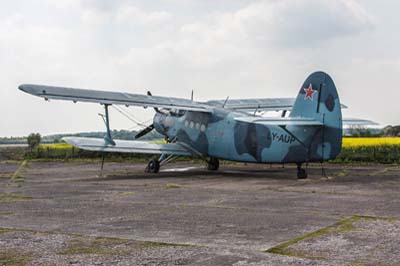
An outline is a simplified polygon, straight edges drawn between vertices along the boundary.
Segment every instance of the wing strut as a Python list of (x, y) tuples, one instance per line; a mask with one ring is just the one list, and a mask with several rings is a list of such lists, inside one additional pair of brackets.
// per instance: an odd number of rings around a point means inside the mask
[(108, 106), (109, 108), (110, 104), (104, 104), (105, 110), (105, 115), (100, 114), (105, 124), (106, 128), (106, 136), (104, 138), (107, 144), (109, 144), (115, 146), (115, 143), (113, 139), (112, 139), (110, 127), (109, 119), (109, 115)]

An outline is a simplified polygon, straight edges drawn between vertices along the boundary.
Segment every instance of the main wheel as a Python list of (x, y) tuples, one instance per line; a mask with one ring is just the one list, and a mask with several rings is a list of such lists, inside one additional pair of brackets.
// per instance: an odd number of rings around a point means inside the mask
[(146, 168), (146, 172), (151, 173), (158, 173), (160, 168), (160, 164), (158, 160), (157, 159), (154, 159), (150, 160)]
[(219, 160), (217, 158), (211, 157), (209, 161), (208, 162), (208, 170), (213, 171), (215, 171), (219, 169)]

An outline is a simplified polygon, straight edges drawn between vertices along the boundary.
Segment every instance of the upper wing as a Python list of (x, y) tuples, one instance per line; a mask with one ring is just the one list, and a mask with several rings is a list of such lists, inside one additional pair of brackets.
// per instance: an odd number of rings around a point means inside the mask
[(72, 137), (64, 137), (63, 140), (68, 143), (74, 146), (84, 150), (110, 152), (134, 153), (157, 154), (168, 154), (188, 156), (194, 155), (189, 151), (178, 144), (174, 143), (168, 143), (162, 144), (140, 141), (114, 140), (115, 145), (109, 145), (104, 139), (96, 138)]
[(241, 99), (217, 100), (211, 100), (204, 103), (214, 106), (221, 106), (225, 104), (224, 108), (245, 111), (256, 111), (254, 110), (263, 111), (270, 111), (291, 110), (294, 103), (295, 98), (263, 98), (259, 99)]
[(321, 126), (324, 124), (319, 121), (313, 119), (301, 118), (275, 118), (255, 117), (239, 117), (234, 120), (238, 121), (250, 123), (263, 124), (267, 125), (286, 126), (292, 125), (297, 126)]
[[(229, 109), (238, 110), (246, 112), (250, 111), (254, 112), (255, 110), (260, 111), (290, 111), (294, 104), (296, 98), (262, 98), (258, 99), (242, 99), (216, 100), (212, 100), (205, 102), (205, 104), (215, 106), (220, 106), (224, 105), (225, 108)], [(343, 105), (342, 106), (343, 109), (347, 108), (347, 106)]]
[(116, 104), (130, 106), (156, 107), (204, 112), (212, 112), (212, 108), (204, 104), (185, 99), (168, 97), (152, 96), (136, 94), (115, 92), (94, 90), (77, 89), (71, 88), (36, 85), (25, 84), (19, 86), (19, 89), (27, 93), (47, 99), (69, 100), (75, 102), (81, 101), (82, 102), (89, 102), (105, 104)]

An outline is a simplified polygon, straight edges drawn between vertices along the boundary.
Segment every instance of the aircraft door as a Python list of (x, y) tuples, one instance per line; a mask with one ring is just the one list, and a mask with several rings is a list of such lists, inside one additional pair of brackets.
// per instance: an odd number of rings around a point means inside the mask
[(215, 127), (213, 131), (212, 140), (211, 146), (209, 152), (211, 156), (213, 156), (221, 158), (229, 158), (229, 146), (227, 141), (230, 137), (228, 133), (233, 131), (229, 129), (229, 124), (225, 119), (220, 121), (219, 121), (214, 124)]

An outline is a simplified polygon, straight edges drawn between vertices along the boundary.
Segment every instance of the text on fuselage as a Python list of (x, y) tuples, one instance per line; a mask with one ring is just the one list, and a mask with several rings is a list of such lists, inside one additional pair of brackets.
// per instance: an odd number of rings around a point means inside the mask
[(275, 141), (285, 143), (291, 144), (292, 143), (296, 140), (294, 137), (286, 134), (282, 134), (274, 133), (273, 131), (272, 136), (272, 140)]

